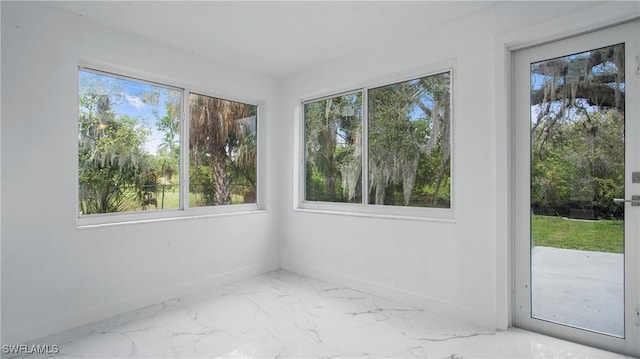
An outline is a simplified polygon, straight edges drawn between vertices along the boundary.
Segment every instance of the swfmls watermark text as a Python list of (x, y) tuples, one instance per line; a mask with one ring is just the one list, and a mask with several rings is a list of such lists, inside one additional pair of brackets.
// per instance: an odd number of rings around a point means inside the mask
[(59, 354), (60, 350), (58, 345), (34, 345), (23, 344), (19, 345), (2, 345), (2, 354), (16, 354), (21, 355), (28, 354), (26, 355), (37, 354), (43, 354), (50, 355)]

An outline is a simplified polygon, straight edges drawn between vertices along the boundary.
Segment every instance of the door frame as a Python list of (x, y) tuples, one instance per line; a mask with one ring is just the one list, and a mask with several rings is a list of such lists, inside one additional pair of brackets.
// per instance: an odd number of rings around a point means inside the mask
[[(530, 285), (530, 266), (529, 229), (520, 230), (529, 226), (529, 161), (520, 161), (528, 168), (521, 171), (522, 165), (515, 160), (523, 157), (522, 152), (529, 151), (529, 131), (524, 131), (522, 124), (518, 125), (516, 108), (518, 87), (523, 88), (524, 84), (519, 82), (516, 72), (516, 53), (529, 57), (531, 52), (538, 51), (543, 45), (546, 53), (553, 53), (548, 58), (565, 55), (625, 42), (626, 70), (625, 79), (633, 81), (636, 85), (640, 82), (634, 70), (635, 54), (640, 53), (640, 19), (598, 29), (552, 42), (546, 42), (511, 51), (512, 107), (512, 131), (513, 139), (511, 143), (512, 153), (512, 214), (513, 218), (512, 243), (513, 296), (511, 324), (522, 328), (589, 345), (629, 355), (640, 355), (640, 326), (635, 323), (640, 323), (636, 314), (640, 305), (640, 280), (637, 273), (640, 273), (640, 239), (625, 241), (625, 339), (608, 336), (531, 318)], [(626, 198), (630, 198), (631, 194), (640, 194), (640, 184), (631, 185), (629, 180), (632, 170), (640, 171), (640, 159), (636, 158), (630, 166), (628, 154), (633, 150), (626, 145), (625, 186)], [(638, 137), (635, 143), (640, 143), (640, 122), (632, 119), (640, 119), (639, 105), (625, 108), (625, 134), (636, 133)], [(629, 217), (640, 217), (640, 208), (626, 207), (625, 232), (640, 233), (640, 227), (636, 222), (631, 229)], [(626, 98), (640, 98), (637, 85), (626, 87)], [(640, 154), (640, 146), (636, 145), (633, 151)], [(523, 201), (527, 203), (526, 210)]]
[(630, 21), (640, 19), (640, 3), (630, 2), (606, 2), (562, 16), (527, 25), (514, 27), (496, 35), (493, 42), (494, 80), (492, 84), (495, 101), (494, 151), (495, 201), (492, 205), (495, 216), (494, 223), (495, 233), (495, 265), (494, 269), (495, 285), (495, 326), (497, 330), (505, 331), (514, 326), (515, 301), (514, 292), (514, 179), (513, 100), (513, 53), (518, 50)]

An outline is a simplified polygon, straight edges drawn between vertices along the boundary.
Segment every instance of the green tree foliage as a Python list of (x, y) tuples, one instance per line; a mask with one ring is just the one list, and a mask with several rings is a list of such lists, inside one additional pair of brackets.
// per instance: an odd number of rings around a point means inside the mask
[[(400, 205), (450, 207), (450, 75), (449, 72), (368, 90), (368, 164), (370, 203)], [(358, 92), (305, 104), (305, 199), (313, 201), (346, 202), (361, 203), (362, 181), (362, 95)]]
[[(255, 195), (257, 187), (257, 132), (248, 130), (246, 128), (242, 130), (242, 134), (237, 140), (236, 145), (232, 154), (230, 164), (232, 175), (236, 178), (245, 180), (249, 185), (250, 191)], [(251, 118), (255, 119), (255, 115)]]
[(448, 207), (450, 203), (450, 151), (449, 147), (450, 119), (450, 82), (449, 73), (444, 73), (373, 89), (369, 91), (369, 188), (370, 203), (381, 204)]
[(117, 212), (131, 210), (131, 201), (135, 198), (142, 199), (144, 192), (155, 190), (150, 168), (150, 160), (143, 147), (149, 134), (149, 130), (130, 117), (116, 117), (112, 111), (109, 96), (84, 93), (80, 98), (81, 109), (79, 123), (79, 162), (80, 210), (82, 214)]
[(173, 179), (174, 174), (179, 174), (180, 152), (180, 141), (179, 137), (180, 123), (180, 109), (179, 100), (178, 98), (165, 102), (165, 113), (161, 118), (156, 113), (156, 124), (157, 128), (163, 135), (162, 141), (158, 147), (157, 154), (157, 164), (163, 177), (165, 182), (180, 182)]
[(361, 144), (362, 132), (362, 94), (359, 92), (309, 103), (305, 105), (305, 143), (306, 159), (305, 166), (306, 200), (336, 202), (361, 202), (361, 168), (362, 148)]
[(594, 212), (594, 218), (621, 219), (623, 214), (622, 208), (612, 202), (614, 197), (624, 197), (624, 71), (624, 45), (618, 45), (577, 55), (585, 64), (585, 77), (579, 81), (567, 81), (568, 69), (575, 57), (558, 58), (532, 65), (532, 131), (531, 195), (533, 210), (538, 213), (567, 215), (572, 209), (587, 209)]
[(542, 144), (544, 126), (536, 128), (533, 134), (533, 146), (536, 150), (532, 158), (532, 201), (535, 207), (553, 209), (559, 214), (564, 214), (570, 208), (596, 208), (600, 217), (608, 218), (621, 218), (621, 208), (613, 203), (613, 198), (624, 198), (624, 117), (616, 110), (607, 110), (589, 114), (584, 114), (575, 120), (567, 120), (556, 123), (546, 139), (546, 143)]

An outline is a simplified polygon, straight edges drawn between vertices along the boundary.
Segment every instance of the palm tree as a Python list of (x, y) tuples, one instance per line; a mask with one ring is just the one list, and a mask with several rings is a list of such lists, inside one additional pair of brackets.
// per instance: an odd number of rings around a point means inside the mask
[(246, 133), (237, 121), (249, 116), (249, 106), (241, 103), (195, 94), (190, 94), (190, 104), (191, 114), (189, 132), (189, 148), (196, 165), (208, 164), (210, 168), (213, 187), (213, 205), (226, 205), (231, 204), (231, 197), (228, 167), (232, 154), (237, 148), (239, 143), (243, 140)]

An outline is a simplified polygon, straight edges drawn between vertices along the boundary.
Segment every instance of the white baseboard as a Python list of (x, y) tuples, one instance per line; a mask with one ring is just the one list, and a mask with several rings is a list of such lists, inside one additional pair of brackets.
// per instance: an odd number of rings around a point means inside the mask
[(385, 298), (407, 304), (435, 313), (449, 317), (455, 320), (491, 330), (495, 330), (495, 316), (493, 313), (480, 311), (476, 309), (456, 304), (450, 303), (431, 297), (408, 291), (333, 272), (318, 268), (301, 265), (291, 264), (283, 265), (282, 269), (332, 283), (341, 285), (365, 292)]
[(27, 325), (20, 328), (2, 328), (2, 344), (19, 344), (39, 339), (88, 324), (145, 307), (204, 290), (255, 276), (278, 269), (278, 265), (264, 263), (221, 273), (206, 278), (193, 281), (168, 288), (160, 289), (150, 293), (116, 302), (80, 310), (70, 315), (47, 319), (40, 322)]

